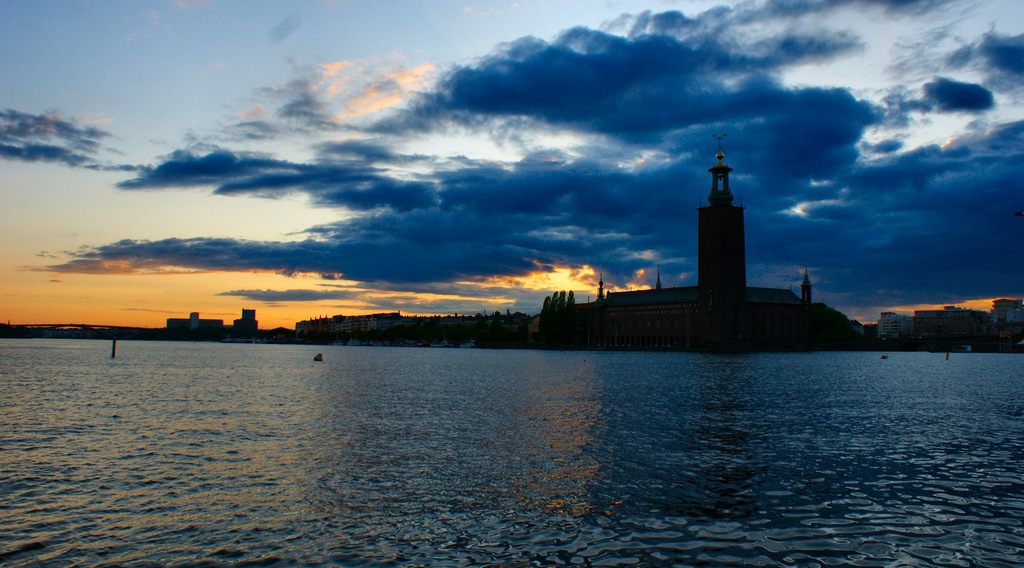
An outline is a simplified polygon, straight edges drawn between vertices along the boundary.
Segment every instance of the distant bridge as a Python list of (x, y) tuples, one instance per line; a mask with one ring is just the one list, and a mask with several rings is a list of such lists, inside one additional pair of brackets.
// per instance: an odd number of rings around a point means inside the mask
[[(135, 326), (122, 326), (99, 324), (61, 323), (54, 324), (11, 324), (12, 328), (32, 329), (41, 332), (49, 330), (68, 330), (73, 329), (97, 332), (113, 339), (127, 339), (144, 332), (152, 331), (164, 328), (146, 328)], [(29, 337), (37, 336), (37, 333), (30, 333)]]
[(131, 330), (160, 329), (158, 328), (146, 328), (138, 326), (122, 326), (103, 324), (66, 323), (47, 323), (45, 324), (10, 324), (11, 327), (30, 328), (55, 328), (53, 329), (68, 328), (99, 329), (116, 329)]
[[(147, 328), (136, 326), (124, 326), (101, 324), (63, 323), (52, 323), (48, 324), (10, 324), (11, 329), (30, 330), (19, 337), (26, 338), (34, 338), (52, 336), (52, 332), (69, 331), (80, 332), (84, 335), (94, 334), (93, 338), (97, 336), (112, 339), (112, 346), (111, 357), (116, 356), (116, 345), (118, 339), (127, 340), (138, 339), (147, 334), (156, 339), (167, 339), (169, 335), (182, 340), (189, 340), (189, 338), (176, 331), (163, 328)], [(78, 338), (82, 338), (80, 334)]]

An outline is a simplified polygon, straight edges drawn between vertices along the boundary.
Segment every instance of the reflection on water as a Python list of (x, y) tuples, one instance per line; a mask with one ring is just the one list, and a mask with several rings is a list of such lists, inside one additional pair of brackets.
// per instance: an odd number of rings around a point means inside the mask
[(593, 379), (581, 374), (554, 378), (549, 376), (532, 377), (526, 381), (526, 389), (518, 403), (517, 416), (509, 417), (511, 427), (507, 440), (512, 447), (508, 454), (526, 456), (525, 463), (516, 464), (520, 486), (513, 490), (529, 509), (548, 508), (553, 514), (577, 516), (593, 511), (587, 494), (598, 473), (598, 458), (586, 450), (594, 440), (600, 412), (600, 403)]
[[(1024, 562), (1024, 379), (1013, 356), (894, 354), (884, 362), (866, 353), (737, 355), (525, 352), (187, 344), (125, 342), (114, 361), (102, 341), (0, 340), (0, 517), (0, 562), (9, 565), (191, 564), (338, 565), (855, 565), (1016, 566)], [(326, 361), (310, 362), (320, 349)]]
[(698, 411), (695, 417), (695, 436), (689, 451), (692, 462), (684, 478), (677, 483), (681, 515), (699, 518), (740, 519), (749, 515), (757, 505), (755, 487), (759, 467), (755, 462), (752, 444), (759, 443), (754, 434), (760, 431), (751, 419), (754, 403), (751, 399), (749, 376), (742, 374), (742, 359), (719, 359), (708, 362), (698, 383)]

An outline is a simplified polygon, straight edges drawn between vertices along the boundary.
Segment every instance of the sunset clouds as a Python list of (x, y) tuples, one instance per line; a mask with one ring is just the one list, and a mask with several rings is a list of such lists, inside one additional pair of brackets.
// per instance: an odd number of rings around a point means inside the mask
[[(332, 211), (337, 220), (310, 224), (300, 234), (257, 240), (207, 232), (156, 239), (127, 234), (107, 242), (85, 242), (40, 269), (60, 274), (125, 274), (173, 271), (264, 273), (295, 277), (295, 287), (275, 289), (225, 289), (216, 293), (256, 302), (347, 305), (384, 310), (393, 301), (416, 313), (476, 312), (486, 303), (534, 312), (554, 281), (541, 275), (574, 274), (556, 285), (594, 286), (600, 272), (612, 289), (652, 284), (656, 264), (666, 285), (689, 285), (695, 282), (695, 209), (706, 197), (717, 134), (729, 134), (722, 143), (746, 212), (750, 285), (795, 286), (806, 267), (829, 303), (850, 312), (917, 303), (948, 303), (995, 296), (1019, 296), (1022, 266), (1014, 246), (1024, 227), (1013, 211), (1023, 206), (1018, 179), (1024, 177), (1024, 107), (1018, 93), (1024, 81), (1024, 29), (1008, 22), (965, 37), (913, 22), (942, 23), (948, 10), (973, 10), (974, 2), (954, 0), (845, 2), (805, 0), (744, 3), (698, 11), (638, 11), (589, 26), (569, 22), (557, 35), (497, 38), (491, 50), (455, 63), (397, 58), (387, 61), (343, 58), (293, 64), (288, 75), (256, 89), (219, 123), (191, 133), (188, 143), (172, 144), (149, 164), (118, 163), (100, 148), (122, 144), (120, 137), (51, 112), (38, 114), (12, 109), (0, 112), (0, 158), (84, 167), (120, 168), (126, 173), (112, 185), (125, 192), (199, 191), (238, 199), (301, 200), (313, 209)], [(872, 49), (871, 20), (906, 24), (903, 46), (923, 45), (937, 33), (946, 51), (909, 61), (899, 49), (877, 64), (889, 87), (845, 85), (840, 70)], [(786, 79), (819, 68), (820, 84)], [(920, 136), (946, 127), (941, 141)], [(301, 27), (279, 41), (283, 46), (303, 32)]]

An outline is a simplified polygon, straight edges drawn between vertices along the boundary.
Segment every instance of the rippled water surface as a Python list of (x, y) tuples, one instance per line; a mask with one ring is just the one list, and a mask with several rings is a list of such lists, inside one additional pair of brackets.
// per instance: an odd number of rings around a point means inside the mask
[[(376, 566), (581, 565), (1020, 566), (1024, 558), (1024, 359), (1013, 355), (894, 353), (884, 360), (871, 353), (713, 355), (685, 353), (617, 353), (120, 342), (116, 360), (103, 341), (1, 340), (0, 345), (0, 564), (15, 566), (219, 564)], [(325, 362), (311, 361), (322, 350)]]

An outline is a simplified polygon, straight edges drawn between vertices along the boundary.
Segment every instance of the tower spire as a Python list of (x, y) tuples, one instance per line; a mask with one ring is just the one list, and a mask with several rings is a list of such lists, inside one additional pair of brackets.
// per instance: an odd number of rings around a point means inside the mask
[[(698, 209), (698, 246), (697, 299), (700, 307), (698, 327), (709, 342), (722, 344), (743, 339), (747, 336), (746, 324), (747, 300), (743, 208), (733, 205), (733, 197), (729, 185), (729, 174), (732, 170), (724, 161), (724, 153), (720, 148), (716, 155), (717, 163), (707, 171), (712, 175), (711, 191), (708, 196), (708, 205)], [(724, 135), (714, 135), (720, 145)]]
[(718, 142), (717, 163), (707, 171), (712, 174), (712, 184), (708, 199), (710, 205), (731, 205), (733, 198), (729, 186), (729, 173), (732, 169), (723, 163), (724, 154), (721, 148), (721, 141), (727, 134), (712, 135)]
[(807, 270), (805, 267), (803, 279), (800, 287), (801, 289), (801, 300), (804, 304), (809, 305), (811, 304), (811, 290), (812, 286), (809, 279)]
[(660, 265), (661, 264), (657, 265), (657, 274), (656, 289), (661, 289), (662, 287), (660, 276)]

